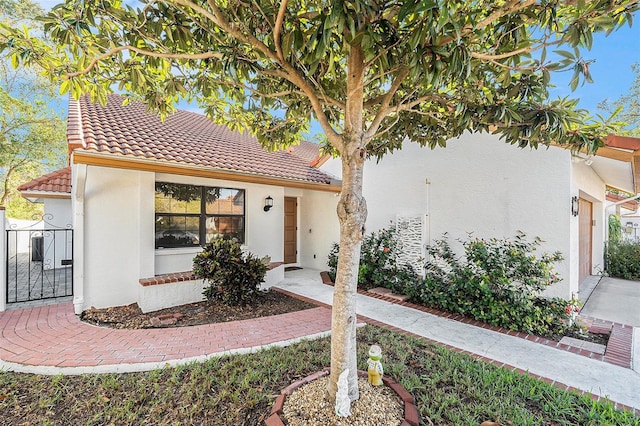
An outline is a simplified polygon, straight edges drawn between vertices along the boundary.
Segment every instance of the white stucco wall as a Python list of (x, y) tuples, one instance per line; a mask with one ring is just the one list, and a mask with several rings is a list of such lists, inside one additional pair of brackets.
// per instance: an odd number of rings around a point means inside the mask
[(337, 218), (336, 208), (339, 194), (314, 191), (304, 191), (303, 195), (299, 200), (300, 225), (299, 230), (300, 241), (299, 258), (301, 266), (314, 269), (327, 270), (327, 261), (329, 252), (333, 243), (339, 241), (339, 224)]
[[(7, 242), (7, 251), (10, 258), (14, 257), (18, 253), (30, 253), (32, 242), (30, 237), (34, 234), (27, 232), (18, 232), (16, 233), (9, 233), (6, 237), (10, 239)], [(34, 230), (36, 235), (41, 235), (40, 230), (44, 229), (44, 224), (42, 221), (26, 220), (10, 218), (6, 218), (6, 229), (11, 230)]]
[(66, 199), (51, 198), (44, 200), (44, 216), (46, 223), (44, 226), (48, 229), (56, 229), (56, 231), (44, 233), (44, 255), (45, 269), (67, 267), (62, 265), (63, 260), (67, 260), (72, 259), (72, 226), (73, 222), (71, 204), (71, 199)]
[(71, 203), (71, 199), (55, 198), (48, 198), (44, 200), (44, 210), (46, 221), (48, 224), (58, 228), (62, 228), (71, 227), (73, 222)]
[[(572, 245), (572, 232), (577, 231), (578, 221), (570, 215), (570, 200), (586, 182), (572, 183), (573, 179), (570, 153), (560, 148), (522, 149), (506, 144), (494, 136), (483, 134), (466, 134), (459, 139), (449, 141), (446, 148), (428, 149), (413, 143), (405, 143), (403, 149), (385, 157), (378, 163), (369, 160), (365, 166), (363, 191), (368, 207), (367, 233), (391, 226), (397, 215), (428, 214), (427, 240), (441, 239), (445, 232), (455, 247), (457, 238), (467, 239), (469, 233), (482, 238), (509, 238), (522, 231), (532, 238), (537, 236), (544, 240), (541, 251), (560, 251), (566, 260), (555, 268), (564, 280), (546, 292), (552, 296), (570, 297), (577, 289), (577, 245)], [(327, 169), (336, 172), (336, 160), (330, 160)]]
[[(606, 185), (596, 172), (582, 161), (572, 162), (572, 193), (576, 194), (580, 197), (592, 203), (592, 211), (594, 223), (592, 230), (592, 274), (600, 273), (604, 268), (604, 245), (606, 228), (605, 209)], [(572, 222), (571, 234), (572, 236), (571, 242), (576, 254), (576, 262), (577, 262), (579, 238), (579, 229), (578, 220)], [(578, 282), (578, 272), (577, 267), (572, 281)], [(577, 291), (577, 287), (571, 290)]]
[[(306, 217), (305, 209), (313, 209), (312, 201), (321, 202), (336, 200), (332, 194), (288, 189), (281, 187), (155, 173), (116, 169), (94, 166), (75, 166), (86, 168), (84, 202), (75, 201), (74, 226), (77, 230), (76, 237), (83, 240), (76, 250), (76, 262), (83, 262), (74, 275), (76, 295), (74, 302), (77, 311), (92, 307), (106, 307), (139, 302), (147, 310), (183, 303), (187, 300), (198, 300), (202, 290), (178, 284), (141, 287), (139, 279), (169, 273), (192, 270), (192, 260), (200, 248), (155, 249), (155, 223), (154, 200), (156, 181), (245, 189), (245, 249), (260, 257), (270, 256), (272, 262), (283, 262), (284, 195), (309, 201), (305, 204), (299, 202), (298, 227)], [(284, 278), (284, 266), (268, 271), (265, 286), (275, 285)], [(314, 213), (320, 222), (316, 228), (318, 237), (326, 237), (328, 232), (321, 215)], [(272, 196), (275, 205), (268, 213), (263, 210), (266, 196)], [(303, 242), (299, 232), (299, 256), (311, 252), (301, 246), (312, 240), (305, 238)], [(318, 252), (317, 259), (326, 258), (330, 244), (326, 244), (325, 253)], [(322, 214), (326, 206), (320, 206), (315, 212)], [(311, 241), (311, 250), (315, 251), (315, 245), (324, 246)], [(83, 174), (75, 172), (75, 180)], [(335, 201), (332, 210), (335, 216)]]
[[(140, 189), (146, 186), (153, 186), (153, 174), (126, 170), (89, 166), (87, 170), (85, 187), (83, 224), (81, 233), (75, 222), (76, 238), (83, 239), (83, 248), (80, 259), (76, 254), (75, 263), (83, 262), (82, 268), (84, 272), (82, 287), (84, 302), (83, 310), (92, 306), (99, 308), (133, 303), (137, 300), (140, 274), (145, 272), (153, 276), (153, 271), (141, 271), (141, 250), (147, 246), (149, 240), (153, 251), (153, 220), (149, 231), (145, 232), (149, 225), (142, 223), (141, 216), (145, 204), (153, 204), (153, 198), (142, 201)], [(152, 250), (148, 256), (154, 256)]]

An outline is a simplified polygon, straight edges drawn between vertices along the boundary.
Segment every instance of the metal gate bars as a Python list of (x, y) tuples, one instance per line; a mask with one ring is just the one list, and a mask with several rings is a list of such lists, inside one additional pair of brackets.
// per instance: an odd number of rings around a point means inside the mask
[(73, 295), (73, 229), (54, 227), (43, 219), (27, 228), (6, 230), (6, 304), (62, 297)]

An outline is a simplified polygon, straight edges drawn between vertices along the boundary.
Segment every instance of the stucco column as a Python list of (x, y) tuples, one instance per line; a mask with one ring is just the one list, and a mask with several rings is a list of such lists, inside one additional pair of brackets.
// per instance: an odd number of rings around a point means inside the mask
[(73, 183), (72, 190), (73, 222), (74, 234), (73, 255), (74, 259), (73, 286), (74, 298), (73, 296), (74, 311), (76, 315), (81, 314), (84, 309), (84, 203), (85, 197), (84, 197), (87, 169), (86, 165), (79, 164), (73, 166), (72, 173), (72, 181)]

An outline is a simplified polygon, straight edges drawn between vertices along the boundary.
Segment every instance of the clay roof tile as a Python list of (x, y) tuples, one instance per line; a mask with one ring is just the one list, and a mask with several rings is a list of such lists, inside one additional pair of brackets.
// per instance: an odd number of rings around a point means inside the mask
[(76, 129), (77, 125), (74, 120), (81, 120), (82, 126), (78, 133), (83, 135), (84, 144), (75, 144), (72, 148), (79, 150), (110, 153), (127, 157), (154, 158), (161, 161), (176, 162), (271, 177), (330, 184), (332, 177), (309, 165), (318, 158), (319, 150), (318, 145), (310, 142), (304, 142), (288, 151), (269, 152), (261, 146), (255, 138), (245, 133), (234, 132), (223, 126), (215, 124), (205, 116), (191, 112), (178, 110), (163, 121), (157, 116), (147, 112), (145, 106), (139, 102), (132, 102), (125, 106), (121, 104), (125, 98), (118, 95), (110, 95), (105, 106), (91, 103), (88, 97), (81, 98), (77, 103), (78, 114), (70, 115), (68, 127)]
[(22, 192), (35, 191), (62, 193), (71, 193), (71, 172), (70, 167), (65, 167), (67, 168), (60, 169), (45, 175), (19, 186), (18, 190)]

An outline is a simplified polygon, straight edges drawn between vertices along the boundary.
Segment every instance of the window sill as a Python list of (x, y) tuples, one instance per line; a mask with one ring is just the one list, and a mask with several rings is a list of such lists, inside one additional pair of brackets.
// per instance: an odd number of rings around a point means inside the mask
[(202, 251), (202, 247), (196, 246), (198, 247), (189, 247), (167, 248), (161, 248), (155, 249), (155, 255), (163, 256), (164, 255), (168, 255), (191, 254), (196, 254)]

